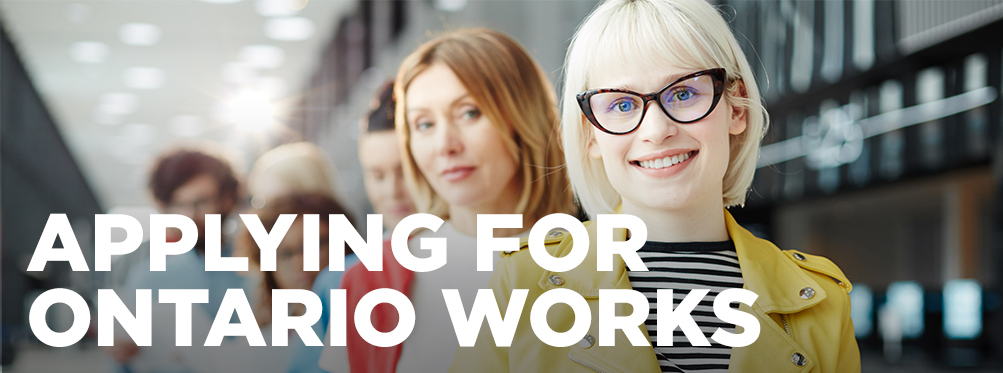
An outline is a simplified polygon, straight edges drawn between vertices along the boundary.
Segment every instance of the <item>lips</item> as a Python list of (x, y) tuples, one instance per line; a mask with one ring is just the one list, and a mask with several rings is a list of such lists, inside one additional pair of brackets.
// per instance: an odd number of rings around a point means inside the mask
[(441, 172), (441, 176), (446, 180), (452, 182), (456, 182), (465, 179), (471, 175), (476, 169), (475, 167), (471, 166), (459, 166), (447, 169)]

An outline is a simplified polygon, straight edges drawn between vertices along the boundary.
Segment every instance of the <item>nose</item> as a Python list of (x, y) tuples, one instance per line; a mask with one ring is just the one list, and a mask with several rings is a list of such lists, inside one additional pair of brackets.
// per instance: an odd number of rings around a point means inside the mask
[(462, 153), (464, 149), (464, 145), (461, 136), (459, 128), (451, 121), (447, 120), (442, 120), (437, 132), (435, 141), (437, 142), (437, 151), (439, 155), (450, 156)]
[(645, 112), (636, 133), (642, 141), (658, 144), (676, 135), (679, 130), (679, 124), (668, 117), (661, 109), (657, 101), (648, 101), (644, 107)]
[(389, 183), (385, 186), (389, 189), (387, 194), (396, 200), (403, 200), (407, 195), (407, 193), (402, 175), (395, 172), (389, 176)]

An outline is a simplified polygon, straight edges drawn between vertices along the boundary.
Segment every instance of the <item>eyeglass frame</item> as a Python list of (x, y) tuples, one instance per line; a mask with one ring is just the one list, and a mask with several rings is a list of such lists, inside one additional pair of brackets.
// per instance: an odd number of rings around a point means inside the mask
[[(624, 89), (599, 89), (589, 90), (578, 93), (576, 97), (580, 108), (586, 118), (597, 128), (606, 133), (614, 135), (625, 135), (636, 131), (640, 126), (647, 111), (648, 103), (653, 100), (668, 118), (680, 124), (687, 124), (696, 122), (705, 118), (714, 111), (724, 91), (724, 85), (727, 75), (725, 68), (715, 68), (695, 72), (682, 77), (668, 84), (654, 93), (644, 94)], [(711, 104), (707, 112), (695, 119), (687, 121), (681, 121), (674, 118), (662, 104), (659, 99), (662, 93), (677, 84), (686, 80), (707, 74), (713, 78), (714, 92)], [(591, 107), (591, 97), (598, 94), (611, 92), (626, 93), (642, 98), (642, 113), (636, 125), (627, 132), (614, 132), (605, 128), (600, 124)]]

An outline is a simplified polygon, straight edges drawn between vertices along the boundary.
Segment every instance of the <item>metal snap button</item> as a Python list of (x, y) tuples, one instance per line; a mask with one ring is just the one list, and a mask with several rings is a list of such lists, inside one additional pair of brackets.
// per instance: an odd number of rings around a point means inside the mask
[(559, 231), (556, 231), (549, 233), (547, 236), (551, 238), (555, 238), (560, 237), (563, 235), (563, 232)]
[(791, 357), (791, 359), (792, 363), (799, 367), (803, 367), (806, 363), (807, 361), (805, 357), (801, 354), (796, 352)]
[(553, 284), (553, 285), (560, 286), (564, 284), (566, 282), (560, 276), (556, 275), (553, 275), (549, 276), (549, 282)]
[(581, 341), (580, 339), (579, 346), (586, 349), (587, 349), (591, 347), (595, 344), (595, 338), (591, 335), (587, 334)]
[(806, 261), (806, 257), (804, 255), (795, 252), (794, 254), (793, 252), (793, 257), (798, 260), (802, 261)]
[(804, 287), (804, 288), (800, 290), (800, 297), (805, 300), (807, 300), (813, 298), (815, 294), (815, 290), (813, 288), (809, 287)]

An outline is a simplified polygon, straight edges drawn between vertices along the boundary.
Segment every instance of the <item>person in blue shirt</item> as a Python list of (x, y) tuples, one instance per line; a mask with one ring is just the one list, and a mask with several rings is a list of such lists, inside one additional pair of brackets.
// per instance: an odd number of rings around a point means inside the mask
[[(166, 214), (180, 214), (192, 219), (198, 229), (198, 238), (194, 248), (184, 254), (169, 256), (166, 262), (166, 271), (151, 272), (149, 261), (149, 246), (145, 245), (131, 255), (135, 258), (118, 263), (120, 268), (127, 267), (120, 293), (126, 304), (136, 304), (129, 300), (134, 297), (136, 289), (152, 289), (156, 305), (158, 289), (209, 289), (209, 303), (199, 304), (209, 317), (215, 317), (227, 289), (244, 287), (245, 280), (236, 273), (223, 271), (213, 272), (205, 271), (205, 249), (207, 242), (205, 223), (207, 214), (219, 214), (223, 220), (237, 207), (239, 196), (239, 182), (230, 165), (221, 154), (210, 148), (180, 148), (168, 152), (157, 159), (152, 167), (149, 183), (149, 188), (159, 211)], [(105, 349), (119, 365), (119, 371), (136, 372), (185, 372), (190, 371), (165, 352), (168, 346), (137, 347), (130, 338), (115, 340), (115, 345)], [(220, 235), (223, 255), (230, 255), (231, 245)], [(166, 233), (169, 241), (180, 239), (181, 231), (170, 230)]]

